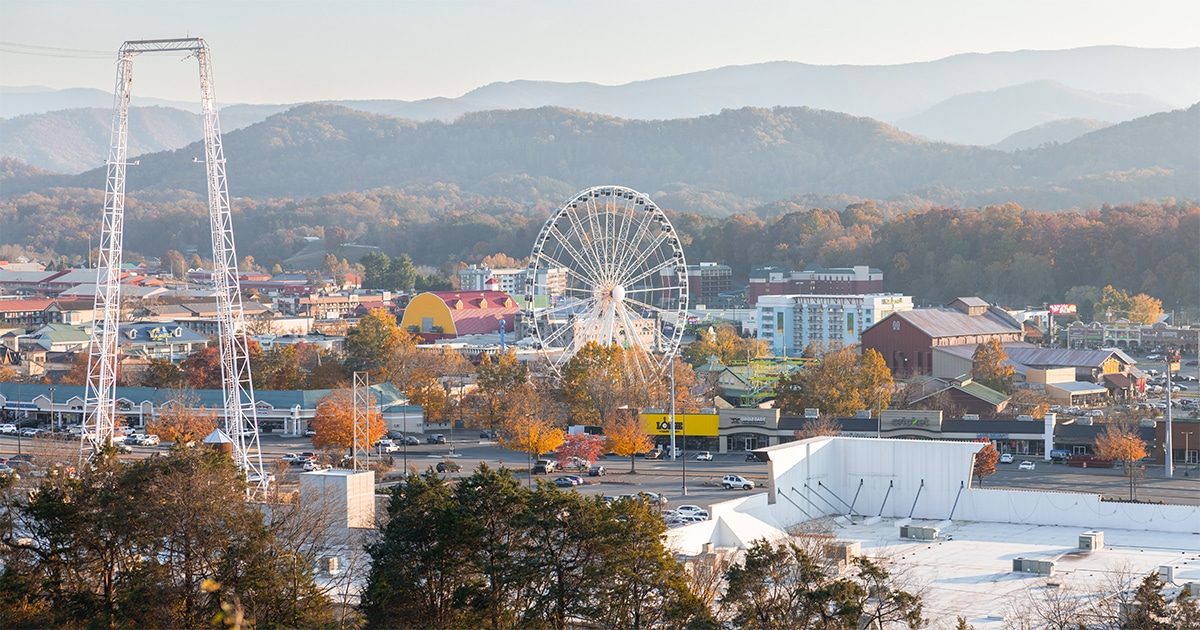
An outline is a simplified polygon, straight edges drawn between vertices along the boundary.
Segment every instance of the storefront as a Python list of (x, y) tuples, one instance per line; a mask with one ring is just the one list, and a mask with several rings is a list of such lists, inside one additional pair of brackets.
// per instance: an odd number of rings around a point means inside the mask
[(781, 439), (779, 432), (779, 411), (774, 409), (746, 408), (744, 409), (722, 409), (719, 413), (720, 452), (743, 452), (778, 444), (791, 439)]
[[(675, 414), (675, 445), (690, 453), (701, 451), (718, 451), (718, 416), (714, 409), (704, 413)], [(654, 440), (656, 446), (666, 449), (671, 444), (671, 415), (660, 410), (652, 409), (641, 412), (640, 416), (643, 428)]]

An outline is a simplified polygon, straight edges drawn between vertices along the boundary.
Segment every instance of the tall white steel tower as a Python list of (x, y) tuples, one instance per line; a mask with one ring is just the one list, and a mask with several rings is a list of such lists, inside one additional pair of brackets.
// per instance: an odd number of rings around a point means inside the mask
[(84, 435), (81, 449), (96, 449), (111, 442), (115, 425), (115, 396), (117, 341), (120, 307), (124, 198), (128, 132), (128, 112), (131, 90), (133, 57), (148, 52), (188, 52), (198, 60), (205, 145), (205, 158), (219, 326), (219, 339), (223, 381), (225, 430), (233, 441), (233, 458), (257, 489), (265, 488), (267, 481), (262, 468), (255, 403), (245, 332), (224, 158), (208, 46), (202, 38), (126, 41), (119, 50), (105, 200), (85, 408)]

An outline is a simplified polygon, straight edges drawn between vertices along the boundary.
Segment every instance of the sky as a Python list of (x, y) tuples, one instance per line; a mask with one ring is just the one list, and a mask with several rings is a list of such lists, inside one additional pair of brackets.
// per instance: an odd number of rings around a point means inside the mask
[[(456, 97), (485, 84), (510, 80), (583, 81), (611, 85), (726, 66), (783, 60), (822, 65), (890, 65), (933, 60), (957, 54), (1021, 50), (1054, 50), (1100, 45), (1170, 48), (1200, 47), (1200, 0), (623, 0), (206, 0), (0, 0), (0, 86), (90, 87), (113, 91), (115, 53), (124, 40), (202, 36), (210, 45), (218, 100), (223, 103), (288, 103), (328, 99), (420, 99), (440, 96)], [(194, 61), (180, 71), (181, 54), (142, 55), (134, 64), (135, 95), (190, 101), (197, 99)]]

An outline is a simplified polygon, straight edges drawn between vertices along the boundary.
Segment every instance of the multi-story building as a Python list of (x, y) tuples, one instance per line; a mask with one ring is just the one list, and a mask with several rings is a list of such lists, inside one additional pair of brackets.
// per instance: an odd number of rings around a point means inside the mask
[(732, 291), (732, 269), (727, 265), (711, 262), (702, 262), (697, 265), (687, 265), (689, 300), (691, 304), (696, 305), (716, 303), (720, 294)]
[(1150, 325), (1144, 325), (1121, 320), (1113, 322), (1073, 322), (1066, 328), (1067, 346), (1071, 348), (1119, 348), (1131, 350), (1161, 348), (1176, 348), (1187, 354), (1195, 353), (1200, 345), (1200, 328), (1187, 328), (1171, 326), (1161, 322)]
[[(504, 269), (495, 269), (484, 266), (471, 265), (467, 268), (459, 271), (460, 291), (501, 291), (515, 297), (527, 295), (527, 281), (531, 278), (532, 270), (512, 268)], [(546, 295), (560, 296), (565, 293), (567, 284), (567, 269), (559, 267), (537, 269), (536, 285), (546, 287)]]
[(863, 332), (881, 319), (897, 312), (913, 309), (911, 296), (896, 294), (878, 293), (861, 295), (767, 295), (760, 298), (757, 306), (759, 326), (758, 337), (768, 343), (777, 357), (789, 354), (798, 356), (809, 343), (851, 345), (859, 342)]
[(818, 264), (810, 264), (802, 271), (793, 271), (790, 267), (781, 265), (763, 265), (753, 267), (750, 274), (749, 301), (752, 306), (763, 295), (857, 295), (878, 294), (883, 292), (882, 270), (863, 265), (844, 268), (824, 268)]

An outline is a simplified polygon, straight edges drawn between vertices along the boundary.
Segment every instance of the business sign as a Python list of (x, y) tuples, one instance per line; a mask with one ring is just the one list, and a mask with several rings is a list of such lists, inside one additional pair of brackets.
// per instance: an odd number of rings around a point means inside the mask
[(1077, 304), (1049, 304), (1049, 311), (1051, 315), (1073, 315), (1077, 313)]
[[(718, 435), (718, 414), (685, 414), (676, 413), (674, 422), (676, 435), (701, 436), (714, 437)], [(671, 421), (670, 414), (664, 413), (644, 413), (640, 415), (643, 429), (649, 434), (657, 436), (665, 436), (671, 433)]]
[(739, 417), (735, 416), (730, 418), (730, 423), (737, 425), (765, 425), (768, 420), (764, 417)]

